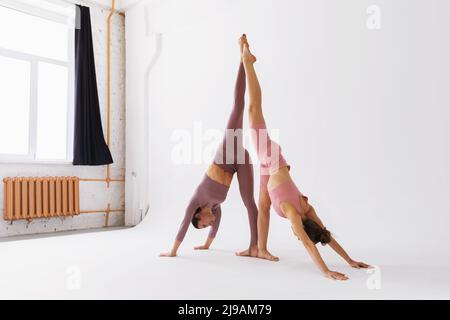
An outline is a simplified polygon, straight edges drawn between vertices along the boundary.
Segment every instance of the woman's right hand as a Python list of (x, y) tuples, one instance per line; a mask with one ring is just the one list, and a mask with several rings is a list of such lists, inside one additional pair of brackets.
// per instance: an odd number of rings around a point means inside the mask
[(329, 270), (324, 273), (324, 276), (333, 280), (348, 280), (349, 278), (344, 274), (334, 271)]
[(160, 257), (175, 257), (177, 256), (176, 252), (174, 253), (175, 252), (170, 252), (168, 253), (164, 253), (160, 254)]

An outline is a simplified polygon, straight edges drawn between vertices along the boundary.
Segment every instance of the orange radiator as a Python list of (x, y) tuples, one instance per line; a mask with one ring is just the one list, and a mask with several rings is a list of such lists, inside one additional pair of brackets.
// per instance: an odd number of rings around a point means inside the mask
[(24, 219), (29, 220), (37, 218), (60, 217), (80, 215), (79, 198), (79, 177), (14, 177), (14, 178), (4, 178), (4, 220), (11, 221)]

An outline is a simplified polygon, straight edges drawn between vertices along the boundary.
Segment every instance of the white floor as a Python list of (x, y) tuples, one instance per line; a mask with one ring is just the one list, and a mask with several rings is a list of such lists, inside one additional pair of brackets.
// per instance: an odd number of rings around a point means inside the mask
[(158, 258), (158, 253), (171, 245), (165, 227), (154, 227), (148, 217), (141, 225), (133, 229), (4, 242), (0, 243), (0, 298), (5, 299), (177, 299), (364, 299), (450, 299), (450, 261), (435, 261), (431, 259), (412, 259), (403, 254), (371, 251), (359, 252), (379, 266), (381, 288), (375, 289), (366, 283), (374, 283), (365, 271), (350, 269), (326, 250), (325, 257), (331, 267), (347, 273), (351, 279), (346, 282), (335, 282), (322, 277), (296, 242), (273, 250), (282, 260), (277, 263), (234, 256), (235, 245), (228, 241), (217, 241), (214, 249), (207, 252), (192, 251), (189, 241), (180, 252), (180, 257), (169, 259)]

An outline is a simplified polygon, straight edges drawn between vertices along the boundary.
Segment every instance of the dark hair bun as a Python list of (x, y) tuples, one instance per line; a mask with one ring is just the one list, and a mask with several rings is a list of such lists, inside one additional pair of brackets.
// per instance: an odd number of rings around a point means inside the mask
[(323, 245), (325, 245), (331, 242), (331, 233), (325, 228), (323, 228), (313, 220), (311, 219), (305, 219), (303, 222), (304, 229), (311, 241), (315, 244), (319, 243), (319, 242)]
[(331, 242), (331, 235), (330, 231), (329, 231), (325, 228), (323, 228), (321, 233), (319, 237), (319, 242), (323, 245), (325, 245)]

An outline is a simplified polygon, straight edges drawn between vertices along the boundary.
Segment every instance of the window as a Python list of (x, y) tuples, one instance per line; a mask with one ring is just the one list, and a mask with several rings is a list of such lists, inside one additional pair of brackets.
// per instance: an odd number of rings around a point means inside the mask
[(64, 162), (71, 160), (73, 139), (74, 35), (74, 5), (60, 4), (56, 1), (36, 1), (40, 7), (30, 5), (30, 1), (0, 0), (0, 80), (0, 161), (13, 162), (59, 161)]

